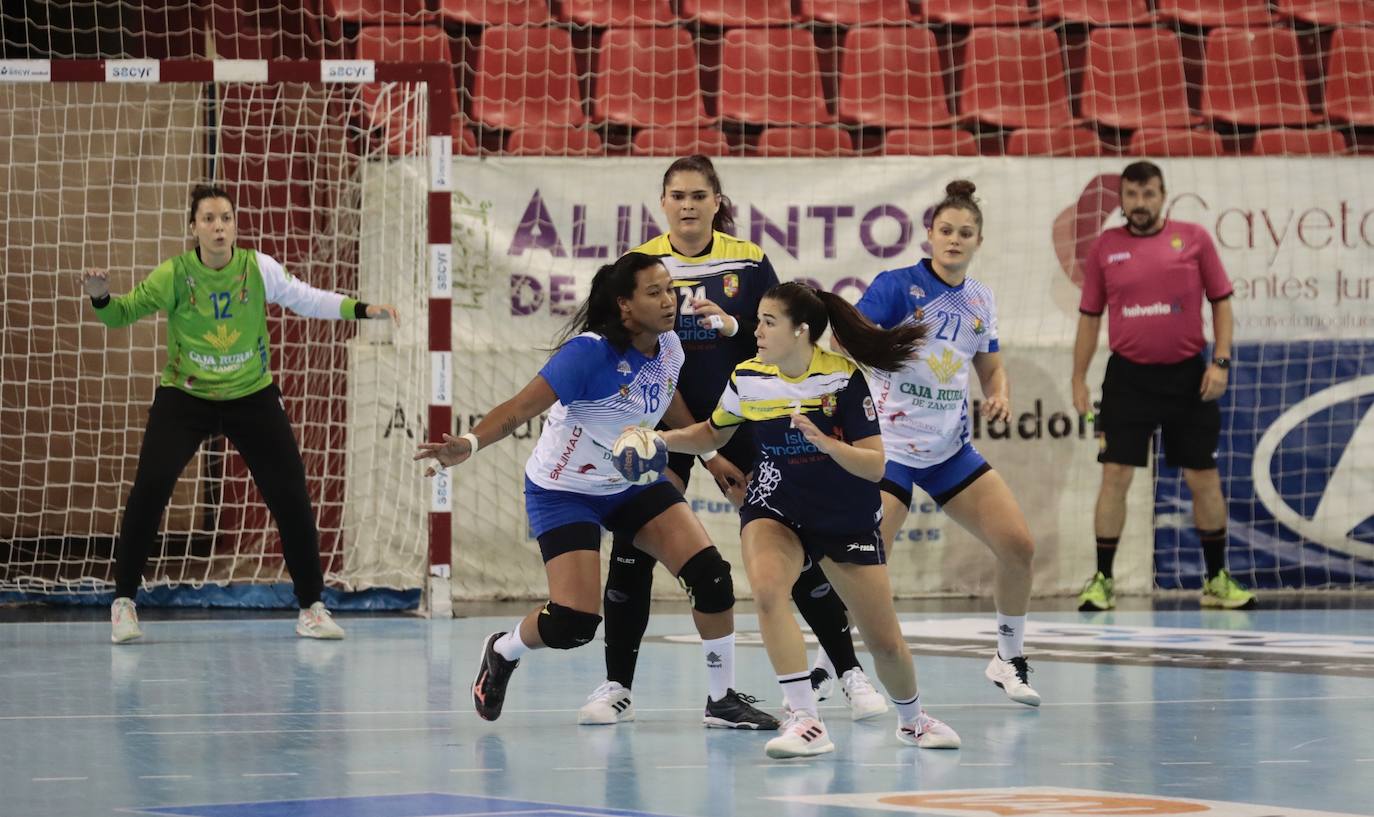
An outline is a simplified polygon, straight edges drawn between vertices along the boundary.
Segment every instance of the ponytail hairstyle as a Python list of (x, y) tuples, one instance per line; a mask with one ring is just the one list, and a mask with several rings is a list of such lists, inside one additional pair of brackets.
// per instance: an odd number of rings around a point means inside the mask
[(978, 232), (981, 237), (983, 225), (983, 216), (977, 200), (974, 195), (976, 188), (975, 184), (968, 180), (960, 179), (949, 182), (945, 189), (945, 197), (937, 204), (931, 217), (931, 224), (944, 209), (958, 209), (965, 210), (973, 214), (978, 227)]
[(622, 321), (619, 298), (632, 298), (637, 287), (637, 273), (662, 263), (659, 258), (638, 252), (629, 252), (614, 262), (600, 267), (593, 278), (590, 293), (558, 337), (553, 348), (558, 348), (577, 335), (588, 331), (600, 334), (620, 350), (628, 347), (633, 337)]
[(846, 300), (834, 293), (815, 289), (801, 282), (787, 282), (773, 287), (763, 297), (779, 301), (794, 324), (806, 323), (810, 342), (816, 344), (829, 324), (839, 343), (852, 358), (864, 367), (885, 371), (896, 371), (917, 354), (927, 330), (923, 324), (906, 324), (886, 330), (875, 325)]
[(697, 154), (677, 159), (670, 165), (663, 178), (663, 196), (672, 177), (679, 172), (694, 172), (702, 174), (712, 188), (712, 192), (720, 197), (720, 206), (716, 213), (712, 223), (713, 230), (733, 235), (735, 229), (734, 210), (730, 199), (723, 194), (720, 179), (710, 159), (704, 155)]

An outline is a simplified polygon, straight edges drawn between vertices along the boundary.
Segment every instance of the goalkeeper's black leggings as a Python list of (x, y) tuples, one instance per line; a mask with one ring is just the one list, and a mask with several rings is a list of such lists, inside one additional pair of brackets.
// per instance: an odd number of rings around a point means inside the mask
[(284, 409), (279, 389), (272, 385), (250, 395), (233, 400), (215, 401), (195, 397), (174, 387), (159, 386), (150, 409), (134, 482), (122, 521), (116, 552), (116, 596), (134, 598), (162, 517), (180, 474), (206, 438), (223, 433), (243, 458), (281, 534), (284, 557), (300, 607), (305, 609), (321, 598), (323, 579), (318, 547), (318, 534), (306, 482), (304, 464)]

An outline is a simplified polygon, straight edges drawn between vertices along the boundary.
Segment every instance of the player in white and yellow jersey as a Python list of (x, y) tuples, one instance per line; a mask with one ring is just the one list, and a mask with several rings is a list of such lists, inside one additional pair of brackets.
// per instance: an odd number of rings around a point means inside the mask
[(766, 754), (776, 758), (817, 755), (835, 749), (817, 712), (803, 638), (789, 605), (790, 590), (808, 559), (819, 562), (853, 616), (874, 661), (876, 672), (898, 712), (898, 740), (926, 748), (958, 748), (960, 740), (954, 730), (922, 711), (912, 659), (896, 617), (880, 528), (882, 509), (877, 483), (883, 477), (885, 461), (876, 410), (864, 376), (854, 361), (816, 346), (828, 324), (858, 364), (887, 372), (901, 367), (915, 352), (926, 330), (917, 325), (878, 329), (840, 297), (794, 282), (772, 288), (760, 303), (756, 336), (759, 356), (737, 365), (710, 419), (684, 429), (660, 432), (670, 450), (696, 454), (722, 447), (742, 425), (752, 426), (756, 460), (741, 511), (743, 556), (754, 594), (763, 639), (788, 705), (782, 734), (767, 743)]

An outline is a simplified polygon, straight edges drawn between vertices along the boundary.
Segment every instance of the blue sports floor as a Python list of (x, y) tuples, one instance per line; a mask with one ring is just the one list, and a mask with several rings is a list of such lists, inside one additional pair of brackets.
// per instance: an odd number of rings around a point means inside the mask
[[(472, 711), (469, 691), (482, 636), (515, 620), (512, 613), (432, 622), (409, 617), (340, 617), (349, 639), (334, 644), (297, 639), (290, 618), (144, 619), (145, 640), (113, 647), (107, 620), (0, 622), (0, 817), (154, 814), (217, 817), (593, 817), (614, 814), (852, 817), (884, 813), (1010, 817), (1184, 814), (1264, 816), (1374, 813), (1374, 610), (1138, 611), (1086, 616), (1071, 612), (1033, 614), (1027, 648), (1045, 704), (1036, 711), (1010, 702), (981, 676), (994, 642), (990, 615), (975, 613), (902, 613), (928, 708), (962, 733), (962, 751), (934, 752), (899, 745), (891, 718), (855, 725), (833, 699), (822, 709), (838, 751), (815, 760), (778, 762), (764, 757), (762, 735), (705, 729), (700, 722), (705, 680), (688, 616), (655, 612), (634, 691), (638, 721), (611, 727), (578, 727), (575, 711), (603, 676), (600, 644), (569, 653), (535, 652), (517, 670), (502, 720), (482, 723)], [(739, 687), (780, 710), (780, 696), (748, 615), (740, 615)]]

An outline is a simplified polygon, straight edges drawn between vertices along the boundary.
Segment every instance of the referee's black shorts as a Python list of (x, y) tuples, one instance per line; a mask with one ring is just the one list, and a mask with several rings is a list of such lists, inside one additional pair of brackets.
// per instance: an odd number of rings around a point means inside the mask
[(1199, 392), (1206, 365), (1201, 356), (1173, 364), (1137, 364), (1113, 353), (1108, 363), (1103, 385), (1103, 397), (1096, 425), (1100, 449), (1097, 461), (1141, 467), (1147, 465), (1150, 445), (1155, 429), (1161, 427), (1165, 457), (1170, 466), (1196, 470), (1215, 469), (1221, 421), (1218, 401), (1201, 401)]

